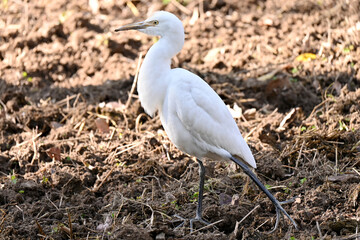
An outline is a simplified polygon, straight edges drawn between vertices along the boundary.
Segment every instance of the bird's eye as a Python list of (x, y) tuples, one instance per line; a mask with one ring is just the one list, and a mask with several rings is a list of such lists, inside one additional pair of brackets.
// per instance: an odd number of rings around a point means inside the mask
[(159, 21), (157, 20), (155, 20), (153, 21), (154, 25), (158, 25), (159, 23)]

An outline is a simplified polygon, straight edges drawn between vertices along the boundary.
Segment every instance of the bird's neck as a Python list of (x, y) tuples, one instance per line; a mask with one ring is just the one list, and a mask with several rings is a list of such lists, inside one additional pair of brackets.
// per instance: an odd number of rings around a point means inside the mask
[(143, 107), (147, 113), (152, 117), (156, 111), (161, 109), (165, 96), (166, 91), (168, 85), (171, 80), (169, 73), (171, 68), (171, 58), (177, 54), (182, 48), (183, 41), (175, 45), (169, 38), (161, 38), (158, 42), (151, 47), (146, 56), (144, 60), (140, 69), (138, 83), (137, 88), (140, 100)]

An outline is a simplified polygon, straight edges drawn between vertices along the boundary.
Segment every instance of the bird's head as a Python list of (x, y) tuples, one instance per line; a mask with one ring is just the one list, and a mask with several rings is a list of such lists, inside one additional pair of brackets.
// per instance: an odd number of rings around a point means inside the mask
[(133, 30), (137, 30), (146, 34), (153, 36), (162, 36), (160, 37), (170, 36), (176, 34), (176, 35), (180, 34), (184, 34), (184, 31), (182, 23), (174, 14), (164, 11), (157, 11), (150, 17), (144, 21), (125, 25), (114, 30), (117, 32), (120, 31)]

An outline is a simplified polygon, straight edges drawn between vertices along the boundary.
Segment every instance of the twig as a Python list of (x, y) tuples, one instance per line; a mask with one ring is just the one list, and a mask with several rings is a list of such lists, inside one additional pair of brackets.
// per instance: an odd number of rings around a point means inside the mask
[(298, 168), (299, 161), (301, 157), (304, 145), (305, 145), (305, 141), (303, 141), (303, 142), (300, 149), (298, 157), (296, 161), (295, 168)]
[(41, 132), (35, 136), (31, 139), (25, 141), (21, 143), (16, 145), (15, 147), (18, 147), (23, 145), (29, 142), (31, 142), (38, 138), (38, 137), (42, 135), (42, 132)]
[(58, 107), (60, 107), (67, 104), (68, 101), (72, 100), (72, 99), (77, 97), (77, 94), (75, 94), (69, 97), (68, 95), (66, 98), (59, 101), (54, 104), (55, 105)]
[(190, 233), (190, 235), (200, 231), (206, 229), (219, 223), (225, 220), (221, 219), (215, 222), (205, 226)]
[(147, 115), (143, 113), (140, 113), (137, 117), (135, 123), (135, 129), (136, 133), (139, 133), (140, 131), (139, 127), (140, 123), (140, 120), (142, 116), (148, 117), (147, 116)]
[(181, 11), (187, 15), (191, 15), (192, 13), (192, 11), (182, 5), (177, 1), (175, 0), (171, 0), (171, 3)]
[(5, 113), (7, 110), (7, 108), (5, 104), (2, 100), (0, 100), (0, 104), (3, 106)]
[(258, 208), (261, 206), (259, 205), (258, 205), (255, 207), (247, 214), (238, 222), (237, 223), (241, 224), (250, 214)]
[(335, 175), (338, 175), (338, 170), (339, 172), (338, 165), (338, 149), (339, 148), (335, 147)]
[(315, 106), (310, 114), (307, 119), (310, 119), (316, 110), (327, 102), (331, 100), (332, 99), (328, 98), (326, 99), (316, 106)]
[(98, 186), (94, 186), (93, 190), (92, 190), (93, 192), (97, 192), (99, 188), (103, 185), (112, 172), (114, 171), (117, 166), (118, 165), (114, 165), (110, 170), (109, 172), (101, 182)]
[(59, 210), (59, 209), (55, 204), (49, 197), (47, 193), (46, 196), (46, 197), (50, 202), (56, 209), (58, 212)]
[(0, 228), (1, 228), (6, 218), (6, 212), (2, 209), (0, 209), (3, 213), (2, 218), (0, 224)]
[[(41, 226), (37, 220), (35, 220), (36, 223), (38, 228), (41, 235), (46, 237), (46, 235), (43, 230)], [(39, 239), (44, 239), (42, 237)]]
[(318, 221), (316, 221), (316, 226), (319, 233), (320, 240), (322, 237), (323, 237), (321, 231), (320, 226)]
[(255, 230), (257, 230), (267, 223), (269, 220), (268, 218), (265, 222), (258, 226)]
[(129, 7), (132, 12), (136, 17), (139, 16), (139, 11), (134, 4), (130, 1), (126, 1), (127, 7)]
[(247, 140), (253, 133), (257, 128), (258, 127), (253, 127), (255, 128), (252, 128), (249, 132), (244, 138), (245, 141), (247, 141)]
[(356, 234), (352, 234), (352, 235), (340, 238), (336, 238), (335, 240), (349, 240), (356, 239), (356, 240), (360, 237), (360, 233), (354, 233)]
[(70, 239), (73, 240), (74, 238), (73, 229), (72, 228), (72, 224), (71, 217), (69, 211), (67, 211), (68, 217), (69, 226), (70, 232), (69, 230), (70, 235)]
[(132, 86), (129, 94), (128, 99), (125, 105), (125, 112), (127, 111), (131, 101), (133, 93), (135, 90), (135, 88), (137, 84), (139, 71), (140, 69), (142, 56), (142, 52), (140, 52), (139, 57), (138, 63), (137, 65), (136, 72)]
[[(31, 163), (32, 166), (34, 162), (37, 157), (38, 153), (35, 141), (35, 138), (32, 138), (33, 148), (34, 152), (33, 157)], [(36, 131), (37, 133), (37, 130)]]
[(73, 108), (75, 108), (77, 105), (79, 98), (81, 95), (81, 93), (78, 93), (73, 104)]
[(355, 168), (352, 168), (356, 173), (360, 176), (359, 170), (358, 172)]

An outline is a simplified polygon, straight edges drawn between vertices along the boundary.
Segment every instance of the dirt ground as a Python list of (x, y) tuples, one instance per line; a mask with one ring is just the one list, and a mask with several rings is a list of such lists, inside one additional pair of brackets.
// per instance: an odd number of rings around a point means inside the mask
[[(159, 1), (70, 0), (48, 1), (3, 1), (0, 5), (0, 231), (1, 239), (353, 239), (360, 238), (360, 152), (360, 2), (355, 0), (256, 1), (215, 0)], [(166, 10), (178, 15), (185, 25), (186, 39), (184, 48), (173, 61), (173, 66), (186, 68), (199, 75), (212, 86), (230, 108), (258, 163), (256, 172), (260, 179), (280, 201), (294, 199), (284, 207), (301, 228), (296, 231), (287, 219), (282, 220), (277, 231), (267, 234), (275, 224), (276, 212), (270, 201), (240, 170), (225, 162), (205, 161), (207, 176), (205, 184), (204, 219), (216, 224), (204, 229), (200, 223), (192, 234), (187, 227), (175, 228), (179, 223), (176, 214), (188, 219), (195, 217), (198, 189), (198, 167), (191, 157), (177, 150), (171, 143), (162, 128), (159, 117), (151, 118), (145, 114), (135, 92), (131, 92), (140, 54), (144, 56), (156, 39), (137, 32), (115, 33), (114, 29), (121, 25), (145, 19), (148, 14), (157, 10)]]

